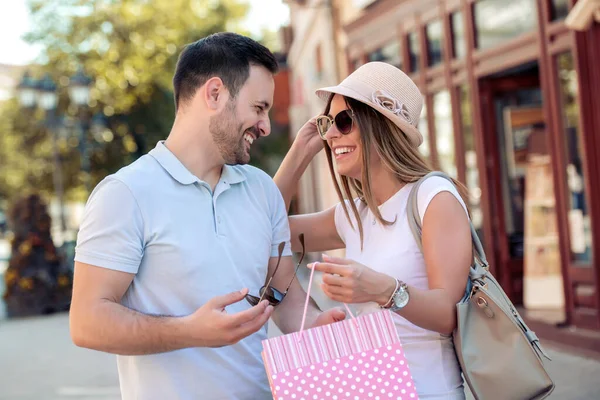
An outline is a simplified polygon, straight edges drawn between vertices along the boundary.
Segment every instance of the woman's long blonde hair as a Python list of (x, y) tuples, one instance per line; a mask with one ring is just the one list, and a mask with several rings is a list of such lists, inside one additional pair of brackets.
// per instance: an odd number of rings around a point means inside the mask
[[(331, 149), (326, 140), (324, 143), (330, 171), (335, 188), (346, 216), (350, 224), (354, 228), (345, 200), (348, 199), (357, 223), (362, 247), (363, 241), (363, 228), (358, 210), (353, 200), (356, 196), (369, 208), (379, 223), (387, 226), (392, 225), (396, 221), (387, 221), (382, 217), (372, 192), (372, 185), (369, 167), (372, 158), (371, 147), (375, 148), (376, 155), (380, 158), (385, 168), (392, 172), (399, 181), (405, 184), (415, 182), (432, 171), (418, 149), (411, 144), (409, 138), (396, 125), (383, 115), (367, 105), (348, 97), (344, 97), (345, 103), (353, 112), (354, 128), (359, 127), (362, 153), (362, 176), (360, 180), (336, 174), (334, 167)], [(459, 182), (453, 179), (456, 186), (463, 200), (468, 208), (467, 188)], [(334, 95), (333, 93), (329, 98), (323, 114), (328, 116)], [(343, 188), (343, 195), (340, 186), (340, 181)]]

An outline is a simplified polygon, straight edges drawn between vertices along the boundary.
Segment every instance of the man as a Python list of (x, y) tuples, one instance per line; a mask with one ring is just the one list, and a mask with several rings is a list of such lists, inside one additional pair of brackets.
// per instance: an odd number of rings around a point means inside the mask
[[(267, 337), (265, 324), (271, 315), (283, 332), (299, 330), (305, 293), (295, 279), (283, 302), (274, 308), (264, 301), (253, 307), (243, 299), (247, 293), (257, 295), (266, 278), (274, 272), (280, 242), (286, 242), (284, 257), (270, 285), (283, 292), (294, 275), (286, 211), (280, 192), (269, 176), (248, 165), (252, 142), (271, 133), (268, 112), (273, 100), (276, 61), (269, 50), (249, 38), (230, 33), (219, 33), (190, 44), (181, 53), (173, 80), (176, 108), (175, 121), (167, 140), (159, 143), (150, 153), (102, 181), (90, 195), (78, 237), (75, 261), (74, 291), (70, 318), (72, 339), (76, 345), (117, 354), (122, 396), (126, 399), (266, 399), (271, 397), (261, 357), (261, 341)], [(345, 318), (343, 312), (335, 309), (322, 314), (313, 304), (308, 316), (312, 325), (328, 323)]]

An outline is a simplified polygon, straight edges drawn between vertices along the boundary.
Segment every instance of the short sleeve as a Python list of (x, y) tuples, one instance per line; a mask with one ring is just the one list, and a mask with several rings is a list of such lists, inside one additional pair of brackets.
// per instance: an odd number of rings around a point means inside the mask
[(465, 204), (453, 183), (444, 178), (436, 176), (432, 176), (424, 181), (419, 188), (417, 196), (418, 207), (421, 224), (423, 223), (424, 216), (430, 203), (437, 194), (446, 191), (450, 192), (459, 202), (465, 211), (468, 218), (467, 208)]
[(347, 219), (341, 202), (335, 206), (334, 219), (335, 224), (337, 232), (342, 241), (346, 243), (345, 235), (348, 228), (349, 224)]
[[(350, 217), (350, 222), (348, 219), (344, 210), (344, 208), (341, 202), (335, 206), (334, 220), (337, 232), (339, 236), (346, 245), (348, 243), (349, 235), (354, 234), (358, 235), (358, 230), (354, 231), (357, 224), (355, 216), (352, 210), (351, 204), (349, 200), (345, 200), (347, 210)], [(355, 205), (360, 212), (363, 207), (359, 199), (354, 199)]]
[(109, 269), (130, 273), (137, 273), (143, 255), (144, 243), (144, 223), (141, 211), (137, 202), (127, 185), (114, 177), (107, 177), (93, 191), (86, 205), (77, 239), (75, 261)]
[(284, 249), (283, 256), (292, 256), (290, 237), (290, 230), (287, 212), (285, 207), (285, 203), (279, 190), (272, 180), (269, 186), (271, 205), (270, 209), (271, 211), (272, 239), (271, 252), (271, 257), (278, 257), (278, 247), (281, 242), (285, 242), (286, 244)]

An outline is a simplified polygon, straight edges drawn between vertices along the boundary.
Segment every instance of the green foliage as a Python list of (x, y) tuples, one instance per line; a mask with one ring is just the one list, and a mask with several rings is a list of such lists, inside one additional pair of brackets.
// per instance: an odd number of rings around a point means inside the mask
[[(92, 94), (92, 106), (102, 110), (108, 116), (127, 114), (141, 105), (148, 104), (157, 90), (170, 90), (172, 75), (177, 56), (183, 45), (214, 32), (225, 30), (247, 13), (247, 6), (237, 0), (155, 0), (151, 1), (129, 0), (116, 1), (104, 0), (58, 0), (50, 2), (43, 0), (30, 1), (35, 28), (27, 37), (29, 41), (44, 44), (49, 65), (66, 78), (73, 75), (82, 64), (87, 74), (95, 78)], [(61, 82), (69, 83), (61, 77)]]
[[(249, 6), (241, 0), (119, 0), (29, 0), (34, 29), (25, 37), (29, 42), (43, 45), (41, 70), (50, 74), (57, 84), (60, 96), (57, 113), (65, 126), (59, 137), (59, 146), (68, 197), (83, 200), (88, 194), (82, 185), (87, 178), (82, 168), (80, 153), (86, 148), (91, 164), (90, 188), (108, 174), (133, 161), (167, 136), (174, 117), (174, 110), (171, 81), (178, 55), (184, 45), (215, 32), (227, 30), (245, 33), (239, 25)], [(0, 127), (2, 131), (0, 155), (0, 195), (5, 198), (28, 189), (52, 191), (52, 145), (43, 123), (43, 116), (36, 112), (35, 117), (24, 115), (16, 103), (4, 104), (0, 113)], [(69, 100), (68, 91), (70, 79), (81, 68), (93, 78), (89, 107), (79, 111)]]
[(9, 199), (18, 193), (33, 189), (48, 193), (52, 188), (52, 148), (47, 134), (40, 122), (43, 115), (38, 111), (22, 110), (16, 100), (13, 100), (2, 104), (0, 111), (0, 198)]
[[(132, 162), (168, 135), (175, 114), (171, 82), (177, 58), (184, 45), (215, 32), (228, 30), (247, 35), (240, 23), (248, 11), (248, 5), (242, 0), (28, 0), (34, 27), (26, 36), (27, 40), (44, 48), (39, 64), (30, 71), (38, 79), (48, 72), (58, 87), (57, 131), (49, 131), (43, 110), (22, 110), (16, 100), (0, 104), (0, 199), (8, 199), (34, 191), (46, 195), (52, 194), (54, 165), (52, 133), (57, 136), (57, 147), (67, 200), (85, 200), (90, 189), (107, 175)], [(273, 174), (287, 148), (287, 132), (278, 133), (275, 126), (272, 137), (260, 140), (253, 152), (252, 163)], [(68, 91), (70, 80), (80, 68), (93, 79), (88, 107), (79, 109), (69, 100)], [(260, 41), (273, 50), (277, 50), (277, 37), (273, 32), (263, 31)], [(91, 175), (86, 174), (83, 161), (89, 158)]]

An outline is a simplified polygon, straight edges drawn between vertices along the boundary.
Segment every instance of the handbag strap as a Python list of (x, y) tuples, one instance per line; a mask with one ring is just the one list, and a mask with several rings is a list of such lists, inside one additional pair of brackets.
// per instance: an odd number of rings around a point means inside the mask
[[(454, 185), (452, 179), (446, 174), (440, 171), (432, 171), (417, 181), (411, 191), (408, 198), (407, 205), (407, 217), (410, 229), (421, 252), (423, 252), (422, 241), (422, 229), (418, 206), (418, 189), (425, 180), (431, 177), (437, 176), (445, 179), (449, 181)], [(481, 242), (471, 221), (469, 221), (474, 255), (474, 261), (470, 273), (471, 280), (480, 278), (486, 273), (480, 268), (488, 268), (489, 265)]]
[[(470, 225), (474, 256), (473, 264), (470, 269), (469, 278), (463, 299), (461, 301), (469, 298), (473, 281), (480, 280), (483, 276), (495, 282), (496, 286), (501, 287), (487, 270), (489, 266), (483, 247), (479, 238), (471, 221), (469, 221)], [(434, 171), (429, 173), (417, 181), (410, 193), (407, 203), (407, 215), (409, 226), (417, 244), (422, 252), (422, 231), (418, 208), (417, 194), (420, 186), (424, 181), (430, 177), (435, 176), (441, 177), (448, 180), (454, 184), (451, 178), (443, 172), (438, 171)], [(527, 339), (535, 346), (539, 353), (551, 361), (551, 359), (544, 350), (534, 332), (530, 330), (521, 317), (516, 311), (507, 297), (503, 294), (507, 303), (509, 303), (511, 311), (518, 322), (522, 327)]]
[[(309, 300), (310, 300), (310, 292), (312, 285), (315, 268), (314, 267), (315, 265), (313, 264), (310, 275), (309, 282), (307, 287), (307, 291), (302, 319), (301, 325), (299, 333), (299, 340), (301, 340), (303, 334), (306, 318)], [(355, 320), (355, 318), (347, 304), (343, 303), (349, 315)]]

